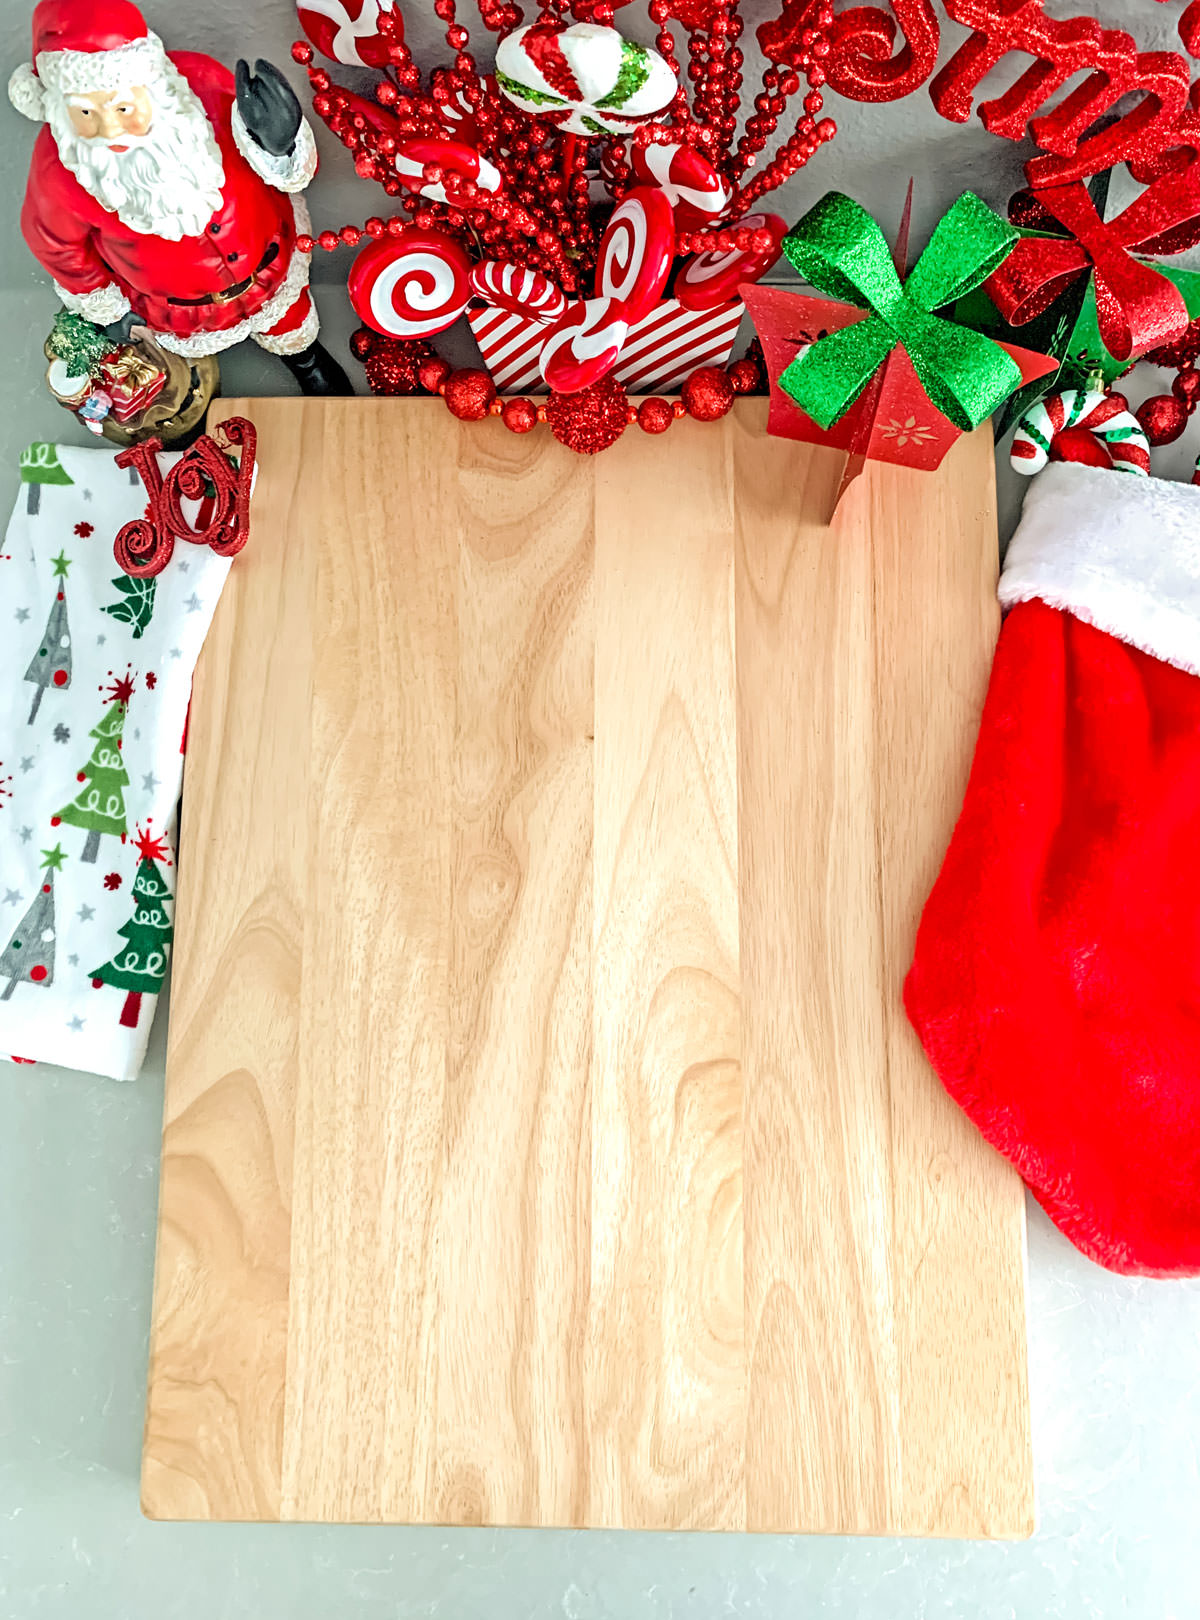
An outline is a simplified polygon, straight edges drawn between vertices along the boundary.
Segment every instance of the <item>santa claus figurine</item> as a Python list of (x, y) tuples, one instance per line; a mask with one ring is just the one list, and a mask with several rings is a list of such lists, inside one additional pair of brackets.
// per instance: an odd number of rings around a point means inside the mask
[(309, 291), (309, 256), (297, 250), (297, 236), (310, 228), (301, 193), (317, 171), (316, 143), (295, 95), (277, 69), (260, 59), (253, 73), (239, 60), (236, 77), (207, 55), (167, 52), (131, 0), (41, 0), (33, 15), (34, 64), (18, 68), (9, 82), (9, 97), (22, 114), (46, 124), (35, 145), (22, 219), (22, 233), (68, 309), (124, 338), (133, 324), (148, 327), (158, 345), (184, 356), (213, 355), (249, 337), (284, 361), (306, 393), (351, 393), (344, 371), (318, 343), (318, 316)]

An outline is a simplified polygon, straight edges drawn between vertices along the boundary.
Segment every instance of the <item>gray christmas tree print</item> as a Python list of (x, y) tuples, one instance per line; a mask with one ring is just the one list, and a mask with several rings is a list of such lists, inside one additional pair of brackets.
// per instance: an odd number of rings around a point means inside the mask
[(49, 987), (54, 977), (56, 931), (55, 918), (54, 877), (67, 857), (59, 844), (52, 850), (42, 850), (45, 880), (0, 957), (0, 979), (8, 978), (7, 986), (0, 994), (0, 1002), (11, 998), (18, 983), (26, 982)]
[(35, 684), (36, 690), (28, 721), (31, 725), (36, 718), (47, 686), (62, 690), (69, 688), (71, 677), (71, 647), (65, 588), (70, 561), (61, 550), (57, 558), (53, 558), (56, 593), (40, 643), (23, 678)]

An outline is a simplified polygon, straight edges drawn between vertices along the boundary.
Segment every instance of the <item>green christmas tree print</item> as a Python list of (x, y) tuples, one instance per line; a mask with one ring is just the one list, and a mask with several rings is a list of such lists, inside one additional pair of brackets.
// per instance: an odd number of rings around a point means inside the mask
[(137, 578), (122, 575), (111, 582), (120, 594), (120, 600), (104, 607), (103, 611), (119, 621), (133, 626), (133, 639), (140, 639), (151, 620), (153, 614), (157, 584), (157, 577)]
[(85, 784), (75, 799), (51, 818), (52, 827), (64, 824), (87, 830), (88, 836), (81, 857), (84, 862), (96, 862), (102, 834), (118, 835), (124, 841), (127, 832), (124, 790), (130, 783), (121, 752), (124, 724), (134, 685), (128, 675), (115, 680), (106, 695), (107, 708), (98, 725), (89, 734), (96, 742), (89, 761), (76, 778)]
[(72, 485), (74, 481), (63, 468), (59, 459), (57, 446), (53, 443), (35, 442), (27, 447), (20, 458), (20, 473), (22, 481), (29, 485), (27, 504), (28, 514), (36, 515), (40, 506), (40, 488), (43, 484), (62, 485)]
[(128, 942), (112, 959), (91, 972), (93, 988), (108, 985), (128, 991), (119, 1021), (122, 1027), (136, 1028), (140, 1019), (141, 999), (144, 994), (156, 995), (161, 989), (173, 930), (165, 908), (171, 893), (158, 868), (158, 863), (167, 861), (168, 851), (162, 839), (152, 837), (149, 828), (138, 834), (137, 845), (140, 858), (134, 884), (134, 915), (117, 933)]
[(61, 550), (54, 560), (54, 579), (62, 582), (56, 586), (56, 594), (38, 650), (34, 655), (24, 677), (25, 681), (34, 683), (37, 688), (27, 723), (32, 724), (37, 716), (45, 691), (50, 686), (63, 690), (69, 687), (71, 678), (71, 648), (65, 592), (65, 584), (70, 561)]
[(46, 879), (0, 957), (0, 979), (7, 978), (9, 983), (0, 994), (0, 1001), (9, 1000), (19, 982), (50, 986), (54, 977), (56, 929), (55, 921), (54, 876), (66, 858), (59, 844), (52, 850), (43, 850), (42, 868), (46, 874)]

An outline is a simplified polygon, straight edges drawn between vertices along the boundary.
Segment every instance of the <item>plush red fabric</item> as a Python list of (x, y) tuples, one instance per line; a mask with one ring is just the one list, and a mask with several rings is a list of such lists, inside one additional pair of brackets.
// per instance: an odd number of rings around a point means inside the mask
[(1200, 1271), (1200, 680), (1036, 599), (1012, 608), (1002, 628), (964, 806), (942, 869), (922, 918), (905, 994), (908, 1013), (941, 1080), (987, 1138), (1013, 1162), (1054, 1221), (1088, 1256), (1117, 1271), (1175, 1275)]

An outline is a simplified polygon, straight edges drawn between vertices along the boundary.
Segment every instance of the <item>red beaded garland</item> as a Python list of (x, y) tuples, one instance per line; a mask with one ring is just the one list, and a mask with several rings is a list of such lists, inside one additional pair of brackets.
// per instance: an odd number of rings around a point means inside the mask
[(669, 428), (674, 420), (674, 413), (670, 402), (658, 396), (652, 396), (643, 400), (638, 409), (638, 425), (645, 432), (654, 435), (661, 434)]
[(1152, 448), (1173, 442), (1181, 436), (1187, 425), (1190, 413), (1187, 404), (1172, 394), (1150, 397), (1138, 407), (1135, 414)]
[(536, 407), (528, 398), (518, 397), (504, 401), (502, 412), (502, 418), (505, 426), (515, 434), (524, 434), (532, 431), (537, 424), (538, 418)]
[(556, 439), (565, 446), (580, 454), (595, 454), (613, 445), (628, 426), (628, 401), (624, 387), (610, 375), (585, 389), (573, 394), (550, 393), (546, 405), (546, 418)]
[(497, 397), (494, 383), (488, 372), (475, 368), (465, 368), (451, 372), (442, 387), (443, 396), (450, 412), (462, 421), (480, 421), (488, 415), (492, 403)]
[(726, 415), (732, 406), (735, 395), (733, 383), (724, 371), (716, 367), (700, 367), (683, 382), (680, 392), (680, 398), (688, 414), (698, 421), (715, 421)]
[(449, 377), (453, 369), (448, 361), (434, 353), (419, 366), (418, 374), (422, 387), (431, 393), (437, 393)]

